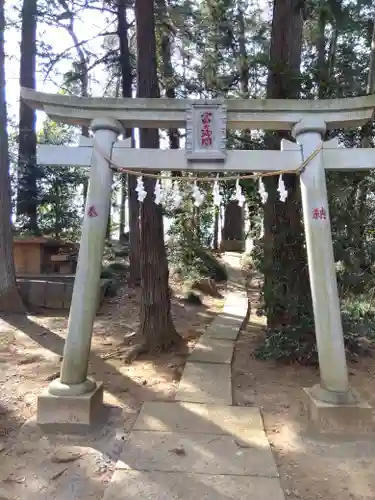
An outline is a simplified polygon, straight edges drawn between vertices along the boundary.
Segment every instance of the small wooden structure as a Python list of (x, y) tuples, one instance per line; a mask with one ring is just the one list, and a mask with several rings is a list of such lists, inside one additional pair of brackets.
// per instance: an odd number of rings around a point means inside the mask
[(41, 237), (15, 237), (13, 241), (13, 249), (15, 268), (17, 276), (48, 274), (58, 273), (61, 274), (71, 274), (75, 272), (77, 247), (75, 245), (54, 239)]

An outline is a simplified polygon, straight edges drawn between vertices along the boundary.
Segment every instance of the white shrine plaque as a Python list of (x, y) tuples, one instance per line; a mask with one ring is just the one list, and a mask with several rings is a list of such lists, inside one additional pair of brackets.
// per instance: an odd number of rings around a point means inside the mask
[(226, 159), (226, 121), (227, 119), (226, 106), (221, 103), (209, 101), (206, 103), (194, 103), (187, 109), (186, 118), (186, 156), (188, 161), (219, 161), (224, 162)]

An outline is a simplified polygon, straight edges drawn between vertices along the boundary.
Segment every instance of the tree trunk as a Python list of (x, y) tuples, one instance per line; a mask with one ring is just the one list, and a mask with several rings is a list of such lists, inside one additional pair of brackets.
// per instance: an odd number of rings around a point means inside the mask
[[(238, 40), (239, 52), (238, 56), (240, 94), (242, 99), (249, 99), (249, 59), (246, 44), (246, 34), (244, 14), (241, 4), (238, 7), (237, 18), (239, 31)], [(251, 142), (251, 130), (247, 129), (241, 131), (242, 147), (244, 149), (249, 149)]]
[[(140, 330), (143, 338), (144, 346), (147, 350), (165, 350), (169, 348), (180, 340), (172, 321), (169, 282), (169, 274), (164, 237), (162, 208), (154, 203), (154, 192), (155, 180), (145, 177), (144, 181), (147, 197), (140, 205), (141, 234), (140, 243), (141, 295)], [(135, 10), (137, 37), (137, 96), (144, 98), (159, 98), (159, 91), (157, 77), (156, 46), (153, 0), (135, 0)], [(159, 148), (158, 130), (152, 129), (141, 129), (140, 134), (140, 142), (141, 148)]]
[[(137, 199), (136, 186), (136, 178), (132, 175), (127, 175), (128, 185), (128, 209), (129, 231), (129, 250), (130, 272), (130, 280), (135, 285), (139, 285), (141, 280), (140, 273), (140, 235), (139, 212), (139, 204)], [(122, 91), (122, 97), (127, 98), (132, 98), (132, 87), (133, 79), (131, 63), (131, 56), (129, 47), (127, 14), (126, 10), (127, 0), (118, 0), (118, 8), (117, 12), (118, 20), (118, 31), (120, 50), (120, 60)], [(131, 129), (126, 131), (126, 137), (132, 137), (133, 142), (132, 147), (134, 147), (134, 141), (133, 132)]]
[(220, 208), (216, 206), (214, 206), (214, 222), (213, 241), (213, 249), (216, 250), (219, 248), (219, 242), (218, 244), (219, 236), (219, 214)]
[[(172, 63), (171, 38), (171, 33), (170, 22), (168, 16), (167, 8), (165, 0), (156, 0), (157, 11), (160, 27), (161, 25), (160, 42), (160, 49), (162, 66), (161, 71), (162, 73), (163, 85), (165, 89), (166, 98), (176, 99), (175, 76)], [(179, 149), (180, 143), (180, 136), (178, 128), (172, 128), (168, 130), (170, 149)]]
[[(38, 233), (37, 216), (37, 177), (36, 154), (36, 115), (34, 110), (27, 106), (27, 105), (21, 98), (20, 103), (19, 137), (18, 182), (17, 212), (18, 216), (27, 216), (27, 222), (23, 227), (34, 233)], [(36, 53), (37, 2), (37, 0), (24, 0), (22, 10), (21, 47), (20, 76), (20, 86), (35, 89)]]
[(25, 310), (17, 288), (13, 257), (13, 248), (11, 218), (11, 199), (10, 190), (9, 167), (8, 139), (7, 130), (7, 118), (5, 88), (5, 69), (4, 40), (5, 23), (4, 8), (4, 0), (0, 0), (0, 117), (1, 121), (0, 132), (0, 312), (11, 313), (18, 312), (24, 312)]
[(316, 46), (317, 52), (317, 61), (316, 80), (318, 87), (318, 97), (322, 99), (322, 98), (327, 97), (327, 92), (329, 88), (328, 73), (328, 66), (326, 56), (326, 38), (325, 34), (327, 22), (327, 12), (325, 3), (325, 0), (323, 0), (319, 8), (318, 27), (318, 38)]
[(120, 190), (121, 188), (120, 199), (120, 206), (119, 211), (120, 209), (119, 231), (119, 238), (121, 241), (124, 237), (125, 233), (125, 208), (126, 204), (127, 182), (127, 178), (126, 174), (120, 174), (121, 178), (121, 185)]
[[(302, 222), (299, 178), (293, 175), (283, 175), (288, 192), (288, 197), (285, 204), (278, 199), (277, 187), (278, 179), (274, 177), (265, 178), (264, 182), (269, 195), (268, 201), (264, 207), (264, 271), (265, 275), (264, 296), (269, 330), (281, 329), (286, 326), (292, 328), (306, 325), (305, 319), (312, 318), (312, 305), (305, 248), (305, 242)], [(298, 0), (274, 0), (271, 47), (270, 52), (270, 67), (267, 85), (267, 97), (281, 99), (298, 98), (300, 87), (300, 70), (303, 21), (301, 7), (302, 3)], [(278, 133), (273, 136), (267, 135), (271, 148), (279, 149), (282, 137), (290, 138), (287, 134)]]

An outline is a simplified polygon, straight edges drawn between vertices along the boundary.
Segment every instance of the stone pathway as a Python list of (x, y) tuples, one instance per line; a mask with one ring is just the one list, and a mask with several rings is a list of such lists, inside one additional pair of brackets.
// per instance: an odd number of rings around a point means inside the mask
[(187, 361), (175, 402), (149, 402), (144, 404), (118, 462), (111, 482), (102, 500), (285, 500), (279, 481), (277, 468), (264, 430), (260, 412), (257, 408), (232, 406), (231, 363), (235, 341), (247, 312), (247, 299), (244, 279), (240, 270), (240, 254), (226, 253), (224, 258), (229, 274), (228, 291), (223, 311), (216, 318), (201, 338)]

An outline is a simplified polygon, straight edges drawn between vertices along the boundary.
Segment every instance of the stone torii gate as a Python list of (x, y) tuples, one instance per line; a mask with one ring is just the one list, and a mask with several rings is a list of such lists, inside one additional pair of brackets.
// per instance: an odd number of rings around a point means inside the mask
[[(307, 158), (313, 156), (300, 176), (308, 260), (320, 370), (320, 384), (306, 390), (308, 411), (312, 418), (325, 421), (343, 413), (342, 408), (351, 407), (350, 414), (356, 419), (371, 419), (371, 408), (349, 386), (332, 243), (325, 175), (325, 170), (367, 170), (375, 168), (375, 149), (339, 149), (337, 140), (323, 141), (326, 130), (336, 128), (350, 128), (362, 125), (372, 118), (375, 107), (375, 95), (348, 99), (304, 101), (292, 100), (259, 100), (193, 101), (189, 100), (85, 98), (46, 94), (22, 88), (22, 99), (34, 109), (43, 110), (53, 120), (75, 125), (89, 125), (94, 134), (94, 139), (83, 139), (79, 147), (53, 146), (38, 146), (38, 160), (39, 164), (90, 166), (90, 179), (81, 239), (78, 263), (60, 378), (53, 382), (38, 399), (38, 421), (42, 424), (90, 424), (102, 402), (102, 386), (87, 378), (87, 372), (95, 310), (111, 191), (112, 175), (108, 159), (128, 169), (141, 170), (174, 170), (229, 172), (251, 172), (294, 171)], [(242, 129), (291, 130), (296, 142), (283, 141), (281, 151), (225, 151), (226, 128)], [(116, 140), (125, 128), (187, 128), (187, 150), (163, 150), (131, 149), (129, 141)], [(207, 145), (201, 142), (202, 119), (208, 111), (211, 122), (211, 139)]]

